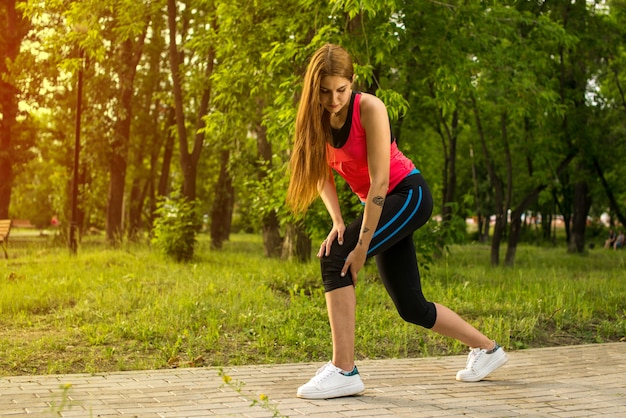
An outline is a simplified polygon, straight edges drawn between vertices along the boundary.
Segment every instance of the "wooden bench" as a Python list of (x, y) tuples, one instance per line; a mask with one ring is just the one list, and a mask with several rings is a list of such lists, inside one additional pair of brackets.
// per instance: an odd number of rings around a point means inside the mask
[(7, 247), (8, 239), (12, 224), (12, 221), (9, 219), (2, 219), (0, 222), (0, 245), (4, 252), (6, 260), (8, 258)]

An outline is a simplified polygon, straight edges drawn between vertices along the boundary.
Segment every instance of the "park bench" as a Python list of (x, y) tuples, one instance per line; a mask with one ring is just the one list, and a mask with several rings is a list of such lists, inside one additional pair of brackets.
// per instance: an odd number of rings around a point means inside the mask
[(0, 219), (0, 245), (4, 253), (6, 259), (8, 259), (8, 253), (7, 248), (9, 235), (12, 228), (37, 228), (29, 220), (17, 219)]
[(10, 219), (2, 219), (0, 222), (0, 245), (5, 253), (5, 258), (8, 259), (7, 246), (8, 239), (12, 223)]

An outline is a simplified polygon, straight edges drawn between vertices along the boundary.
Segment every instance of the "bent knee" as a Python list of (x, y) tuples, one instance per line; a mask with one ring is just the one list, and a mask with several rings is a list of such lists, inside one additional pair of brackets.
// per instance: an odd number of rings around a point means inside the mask
[(342, 277), (341, 272), (345, 261), (339, 256), (334, 256), (331, 252), (331, 256), (324, 256), (320, 258), (320, 262), (323, 284), (325, 292), (329, 292), (336, 289), (352, 285), (352, 281), (351, 274), (349, 273)]
[(406, 307), (398, 307), (398, 312), (400, 316), (404, 321), (429, 329), (433, 327), (436, 321), (436, 308), (433, 302), (426, 302), (422, 304), (416, 304)]

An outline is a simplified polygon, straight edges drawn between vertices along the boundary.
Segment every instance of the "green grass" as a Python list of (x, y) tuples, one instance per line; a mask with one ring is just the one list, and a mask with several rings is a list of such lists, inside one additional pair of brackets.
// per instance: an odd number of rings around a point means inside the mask
[[(234, 235), (222, 251), (210, 251), (206, 236), (201, 237), (193, 264), (175, 264), (144, 246), (130, 246), (116, 250), (106, 248), (97, 238), (85, 242), (74, 257), (65, 248), (51, 245), (52, 238), (16, 237), (9, 245), (10, 260), (0, 260), (0, 360), (0, 375), (46, 374), (290, 362), (327, 361), (331, 353), (330, 334), (317, 263), (284, 262), (264, 258), (260, 236)], [(450, 253), (423, 271), (423, 289), (428, 298), (448, 306), (508, 349), (624, 340), (626, 333), (626, 251), (594, 250), (585, 255), (568, 255), (564, 248), (519, 247), (515, 268), (489, 267), (489, 248), (481, 244), (452, 247)], [(462, 353), (467, 349), (455, 341), (401, 321), (370, 262), (363, 271), (357, 290), (357, 359), (445, 355)]]

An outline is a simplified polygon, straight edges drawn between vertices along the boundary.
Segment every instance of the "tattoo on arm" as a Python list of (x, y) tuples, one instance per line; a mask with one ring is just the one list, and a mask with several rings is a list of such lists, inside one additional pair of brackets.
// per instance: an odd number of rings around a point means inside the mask
[[(365, 234), (371, 230), (368, 227), (364, 226), (361, 232), (361, 234)], [(363, 244), (362, 238), (359, 238), (358, 245), (362, 246)]]
[(384, 198), (381, 196), (375, 196), (372, 200), (373, 203), (378, 206), (382, 207), (384, 203)]

